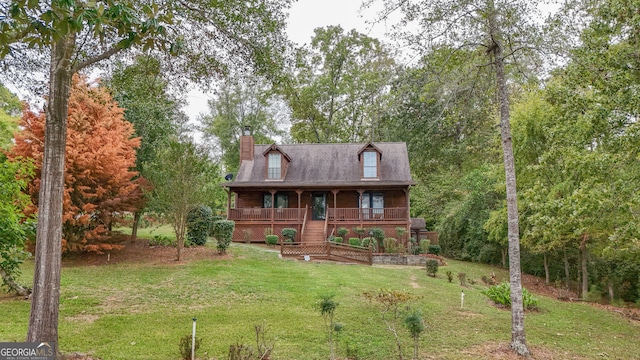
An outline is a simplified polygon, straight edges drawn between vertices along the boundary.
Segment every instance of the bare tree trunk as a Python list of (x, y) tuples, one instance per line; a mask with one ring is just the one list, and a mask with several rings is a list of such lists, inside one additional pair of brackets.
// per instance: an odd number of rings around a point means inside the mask
[(27, 342), (58, 342), (58, 318), (60, 287), (62, 221), (66, 138), (68, 107), (68, 102), (72, 78), (72, 73), (70, 60), (74, 49), (75, 36), (71, 31), (53, 43), (51, 49), (50, 80), (49, 94), (46, 110), (46, 133), (39, 195), (34, 278)]
[(507, 267), (507, 250), (506, 248), (502, 248), (501, 250), (502, 260), (501, 258), (502, 267), (505, 268)]
[(137, 238), (137, 234), (140, 221), (141, 217), (141, 211), (135, 211), (134, 213), (134, 217), (132, 227), (132, 232), (130, 241), (134, 242)]
[(611, 280), (609, 280), (607, 284), (608, 286), (608, 292), (610, 300), (610, 303), (613, 303), (615, 297), (614, 296), (614, 288), (613, 284)]
[(543, 255), (544, 266), (545, 274), (545, 285), (549, 285), (550, 281), (549, 268), (547, 255), (545, 252)]
[(517, 200), (515, 162), (513, 152), (510, 124), (509, 100), (503, 62), (501, 36), (497, 23), (495, 7), (492, 0), (488, 0), (489, 32), (490, 39), (489, 52), (493, 54), (493, 64), (496, 74), (496, 83), (500, 114), (500, 126), (503, 149), (506, 185), (508, 225), (509, 264), (511, 295), (512, 333), (511, 347), (518, 355), (530, 357), (530, 354), (526, 342), (522, 293), (520, 261), (519, 220)]
[(19, 295), (19, 296), (28, 297), (31, 295), (31, 290), (22, 286), (19, 284), (2, 269), (0, 267), (0, 276), (9, 289), (9, 291), (13, 292)]
[(570, 281), (570, 269), (569, 262), (566, 250), (566, 248), (563, 253), (564, 255), (563, 260), (564, 260), (565, 280), (566, 288), (569, 289)]
[(588, 278), (587, 261), (587, 251), (586, 244), (588, 240), (588, 236), (589, 235), (585, 234), (580, 244), (581, 260), (581, 270), (582, 276), (581, 274), (582, 279), (581, 294), (582, 299), (585, 299), (589, 290)]

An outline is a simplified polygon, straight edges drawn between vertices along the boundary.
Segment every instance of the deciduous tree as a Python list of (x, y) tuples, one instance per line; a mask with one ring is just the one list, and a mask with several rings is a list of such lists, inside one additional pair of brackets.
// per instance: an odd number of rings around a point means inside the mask
[(161, 150), (153, 163), (148, 164), (149, 179), (152, 184), (152, 193), (150, 199), (150, 206), (155, 210), (163, 214), (173, 226), (177, 241), (177, 261), (181, 261), (181, 253), (184, 243), (188, 214), (195, 206), (208, 203), (223, 191), (219, 186), (221, 178), (218, 166), (209, 159), (206, 149), (197, 145), (189, 138), (173, 139)]
[[(507, 66), (512, 59), (514, 63), (525, 68), (529, 63), (523, 55), (540, 43), (538, 27), (532, 19), (537, 9), (537, 1), (501, 0), (467, 0), (463, 1), (400, 0), (385, 2), (382, 17), (385, 18), (398, 9), (402, 12), (402, 23), (395, 28), (401, 37), (421, 53), (446, 44), (453, 52), (470, 49), (483, 50), (487, 56), (486, 63), (493, 69), (503, 152), (503, 162), (505, 170), (508, 223), (509, 255), (512, 311), (511, 348), (520, 355), (529, 355), (525, 337), (520, 262), (519, 219), (518, 213), (515, 170), (510, 125), (510, 109)], [(417, 28), (418, 32), (412, 33), (411, 28)]]
[(262, 73), (276, 70), (282, 56), (284, 17), (280, 9), (289, 4), (288, 0), (259, 0), (248, 2), (171, 1), (167, 2), (115, 0), (95, 1), (64, 0), (44, 1), (10, 0), (0, 4), (0, 59), (9, 71), (3, 72), (1, 76), (14, 75), (21, 69), (23, 75), (43, 72), (48, 63), (48, 94), (46, 108), (46, 134), (39, 207), (33, 296), (27, 340), (57, 342), (60, 277), (60, 248), (64, 178), (64, 159), (69, 92), (73, 74), (132, 47), (147, 50), (156, 49), (182, 56), (171, 64), (189, 78), (201, 80), (215, 73), (224, 73), (232, 63), (246, 69), (245, 63), (253, 64)]
[[(63, 251), (107, 251), (121, 246), (107, 242), (109, 238), (108, 233), (114, 214), (125, 211), (135, 211), (141, 204), (142, 190), (139, 185), (140, 181), (132, 181), (138, 174), (131, 170), (135, 164), (135, 150), (139, 145), (139, 138), (133, 138), (133, 125), (124, 119), (123, 112), (104, 87), (88, 83), (85, 78), (75, 76), (70, 93), (65, 168), (65, 187), (63, 201), (63, 212), (62, 247)], [(36, 170), (36, 179), (30, 183), (28, 190), (35, 205), (39, 206), (40, 181), (42, 169), (45, 137), (45, 116), (43, 112), (35, 113), (26, 108), (20, 122), (22, 130), (16, 134), (16, 143), (11, 153), (13, 157), (20, 156), (33, 159)]]

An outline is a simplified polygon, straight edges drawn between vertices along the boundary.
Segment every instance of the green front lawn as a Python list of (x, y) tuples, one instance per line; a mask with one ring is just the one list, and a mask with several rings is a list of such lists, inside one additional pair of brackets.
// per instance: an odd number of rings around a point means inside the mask
[[(477, 264), (449, 261), (449, 266), (440, 268), (437, 278), (427, 277), (424, 269), (415, 267), (385, 267), (303, 262), (279, 259), (277, 252), (241, 244), (233, 244), (229, 251), (231, 256), (167, 265), (129, 263), (100, 266), (63, 267), (60, 315), (60, 347), (64, 353), (81, 352), (102, 359), (179, 359), (178, 344), (180, 338), (191, 333), (193, 316), (197, 318), (197, 333), (203, 339), (198, 359), (226, 359), (230, 345), (238, 343), (254, 344), (254, 324), (267, 324), (267, 336), (276, 342), (272, 359), (328, 359), (329, 353), (322, 318), (314, 306), (322, 295), (332, 295), (339, 304), (335, 320), (345, 326), (338, 339), (338, 356), (345, 360), (347, 344), (362, 359), (397, 359), (394, 340), (383, 324), (378, 308), (363, 298), (362, 293), (382, 288), (405, 291), (423, 297), (412, 305), (421, 310), (427, 323), (427, 329), (420, 341), (421, 358), (440, 359), (472, 359), (485, 356), (486, 351), (510, 341), (510, 312), (491, 306), (480, 292), (485, 287), (479, 284), (463, 288), (456, 281), (448, 283), (444, 271), (465, 272), (469, 278), (478, 280), (492, 272), (505, 279), (507, 272)], [(637, 359), (640, 340), (640, 326), (616, 313), (602, 310), (585, 303), (567, 303), (541, 297), (541, 312), (526, 313), (527, 340), (533, 351), (550, 353), (556, 358), (600, 359), (604, 358)], [(24, 341), (28, 322), (29, 302), (0, 296), (0, 341)], [(411, 358), (411, 341), (407, 332), (402, 329), (406, 360)], [(31, 263), (24, 265), (23, 282), (27, 283), (32, 275)], [(460, 308), (460, 290), (465, 292), (465, 308)]]

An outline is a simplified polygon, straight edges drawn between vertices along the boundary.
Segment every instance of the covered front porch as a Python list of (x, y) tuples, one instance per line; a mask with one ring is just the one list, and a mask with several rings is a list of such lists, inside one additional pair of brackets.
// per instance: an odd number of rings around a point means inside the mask
[(328, 236), (336, 233), (338, 228), (346, 228), (351, 230), (346, 237), (359, 237), (352, 229), (359, 228), (366, 229), (375, 227), (383, 229), (388, 237), (395, 237), (395, 227), (404, 227), (408, 230), (410, 225), (408, 197), (408, 189), (329, 189), (293, 189), (263, 188), (246, 190), (235, 189), (229, 191), (228, 212), (228, 219), (235, 221), (236, 225), (233, 241), (262, 242), (270, 231), (277, 235), (285, 228), (297, 228), (299, 241), (312, 242), (325, 241)]

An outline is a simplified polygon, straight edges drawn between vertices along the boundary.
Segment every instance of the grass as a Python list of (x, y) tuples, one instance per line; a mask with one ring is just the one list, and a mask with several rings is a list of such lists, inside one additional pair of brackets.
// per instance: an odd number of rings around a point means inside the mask
[[(379, 267), (280, 260), (275, 252), (242, 244), (232, 244), (228, 258), (167, 265), (131, 263), (63, 268), (59, 329), (60, 347), (64, 353), (81, 352), (103, 359), (179, 359), (178, 343), (181, 337), (190, 334), (193, 316), (197, 318), (198, 337), (203, 338), (198, 359), (226, 359), (230, 345), (238, 343), (254, 344), (254, 324), (267, 324), (267, 338), (276, 339), (272, 359), (326, 359), (330, 355), (322, 318), (314, 306), (325, 295), (332, 295), (339, 304), (334, 320), (345, 325), (338, 339), (337, 354), (344, 359), (346, 346), (356, 350), (361, 359), (397, 359), (394, 340), (382, 322), (379, 308), (362, 298), (362, 293), (382, 288), (405, 291), (423, 297), (411, 305), (422, 312), (428, 326), (420, 342), (421, 358), (468, 359), (483, 357), (477, 351), (484, 346), (510, 342), (510, 312), (492, 307), (480, 292), (485, 286), (475, 285), (463, 288), (456, 282), (448, 283), (444, 271), (466, 272), (468, 279), (477, 279), (492, 272), (503, 278), (508, 277), (504, 271), (477, 264), (449, 261), (448, 267), (441, 267), (437, 278), (427, 277), (424, 269), (416, 267)], [(532, 349), (550, 352), (557, 358), (598, 359), (604, 357), (620, 359), (638, 359), (638, 344), (640, 340), (640, 326), (615, 313), (605, 311), (584, 303), (565, 303), (542, 297), (540, 303), (541, 311), (526, 314), (527, 340)], [(27, 330), (29, 302), (14, 298), (0, 297), (1, 326), (0, 341), (23, 341)], [(411, 357), (411, 342), (408, 332), (402, 329), (405, 358)], [(22, 281), (28, 283), (33, 271), (31, 262), (23, 267)], [(460, 290), (465, 292), (465, 309), (460, 309)]]

